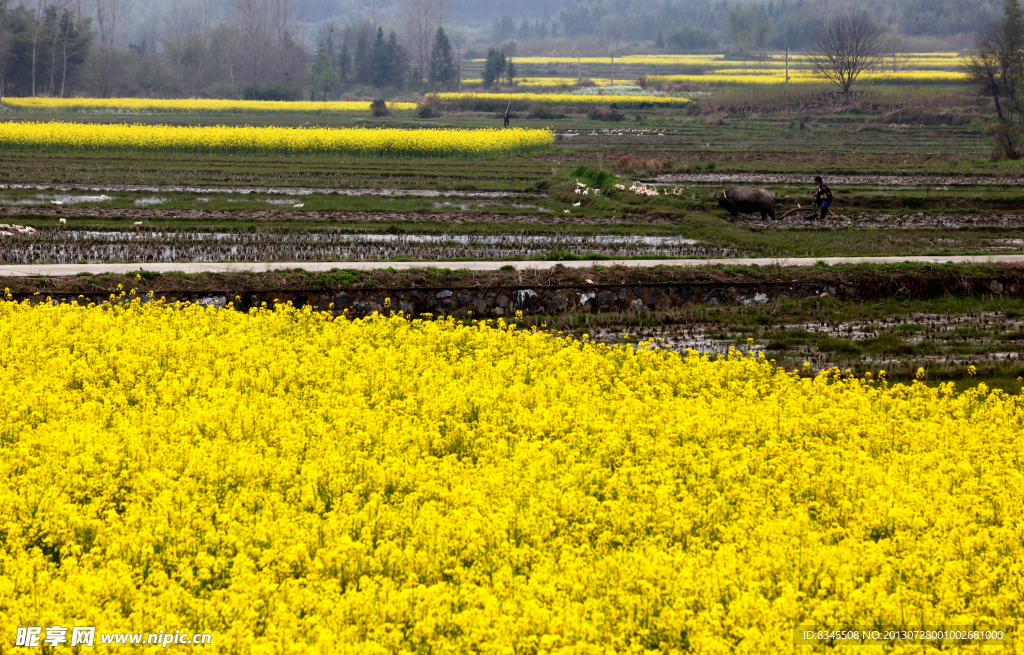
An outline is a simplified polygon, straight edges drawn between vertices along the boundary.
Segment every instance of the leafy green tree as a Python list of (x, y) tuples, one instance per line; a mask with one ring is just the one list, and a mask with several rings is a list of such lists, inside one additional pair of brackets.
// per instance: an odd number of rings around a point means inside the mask
[(311, 100), (315, 99), (315, 95), (318, 90), (322, 92), (323, 96), (323, 100), (326, 100), (327, 94), (336, 87), (339, 81), (339, 76), (338, 71), (333, 62), (329, 52), (321, 50), (314, 65), (312, 86), (311, 93)]
[(673, 52), (689, 53), (713, 50), (719, 47), (719, 40), (714, 35), (699, 28), (688, 26), (684, 26), (673, 31), (668, 38), (668, 49)]
[(453, 56), (451, 43), (443, 29), (439, 27), (431, 51), (428, 70), (428, 80), (431, 88), (442, 87), (449, 87), (454, 84), (456, 76), (456, 63)]
[(491, 87), (496, 81), (500, 81), (506, 70), (507, 65), (504, 51), (494, 48), (489, 49), (484, 68), (482, 81), (485, 88)]

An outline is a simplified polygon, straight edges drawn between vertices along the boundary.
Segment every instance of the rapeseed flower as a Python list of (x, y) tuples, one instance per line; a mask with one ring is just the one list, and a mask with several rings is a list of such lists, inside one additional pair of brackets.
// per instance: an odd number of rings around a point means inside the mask
[(803, 653), (793, 640), (794, 626), (1002, 625), (1020, 631), (1024, 582), (1024, 404), (1020, 398), (980, 387), (960, 394), (950, 386), (894, 385), (826, 373), (811, 377), (735, 352), (719, 357), (597, 344), (496, 324), (383, 317), (353, 320), (287, 307), (243, 313), (120, 295), (99, 307), (0, 302), (0, 382), (6, 392), (0, 422), (0, 633), (10, 640), (19, 626), (90, 625), (106, 630), (202, 629), (215, 637), (208, 650), (227, 653), (318, 652)]

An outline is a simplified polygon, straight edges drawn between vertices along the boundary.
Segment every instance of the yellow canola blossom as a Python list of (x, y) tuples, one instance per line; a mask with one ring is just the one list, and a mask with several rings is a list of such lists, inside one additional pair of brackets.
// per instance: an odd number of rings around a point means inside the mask
[[(3, 104), (14, 109), (25, 110), (67, 112), (107, 112), (159, 114), (163, 113), (208, 115), (223, 114), (238, 114), (291, 113), (369, 111), (371, 102), (367, 101), (344, 101), (324, 102), (302, 101), (260, 101), (204, 99), (88, 98), (39, 98), (31, 97), (21, 98), (3, 97)], [(388, 106), (393, 110), (409, 110), (417, 108), (415, 103), (392, 102)]]
[[(482, 324), (383, 318), (352, 320), (291, 308), (250, 312), (131, 303), (91, 308), (0, 302), (0, 381), (5, 392), (0, 425), (0, 632), (9, 641), (20, 626), (94, 626), (100, 631), (200, 630), (214, 635), (204, 653), (806, 653), (793, 639), (792, 627), (1002, 626), (1018, 632), (1024, 625), (1024, 401), (983, 386), (958, 395), (951, 386), (897, 386), (783, 372), (762, 359), (733, 354), (716, 360), (642, 348), (608, 347)], [(999, 653), (1022, 653), (1020, 639)], [(910, 646), (884, 652), (934, 652)], [(99, 644), (88, 652), (122, 652)]]
[(565, 105), (579, 104), (584, 105), (605, 105), (613, 103), (624, 104), (650, 103), (667, 106), (681, 106), (691, 101), (686, 98), (662, 96), (595, 95), (581, 95), (549, 93), (459, 93), (454, 92), (436, 94), (442, 101), (456, 101), (464, 99), (495, 100), (519, 100), (550, 104)]
[[(735, 71), (712, 72), (702, 75), (650, 75), (648, 81), (652, 83), (688, 83), (724, 86), (777, 84), (785, 84), (785, 71), (772, 69), (763, 71)], [(857, 77), (856, 83), (870, 85), (906, 85), (959, 84), (966, 80), (966, 73), (947, 71), (907, 71), (895, 73), (863, 73)], [(798, 84), (821, 84), (830, 82), (808, 70), (790, 71), (790, 82)]]
[[(575, 77), (570, 78), (564, 77), (523, 77), (515, 79), (520, 86), (566, 86), (575, 85), (579, 79)], [(613, 82), (610, 78), (588, 78), (597, 86), (610, 86)], [(478, 85), (483, 83), (483, 80), (478, 78), (462, 79), (463, 84), (472, 85)], [(617, 78), (614, 83), (618, 85), (623, 84), (634, 84), (636, 81)]]
[(521, 152), (543, 147), (554, 142), (550, 131), (522, 128), (499, 130), (422, 129), (418, 130), (349, 128), (335, 129), (319, 128), (135, 125), (110, 125), (55, 122), (42, 123), (22, 122), (0, 122), (0, 149), (105, 150), (126, 152), (265, 153), (411, 157), (466, 157)]
[[(742, 64), (754, 66), (785, 62), (785, 54), (777, 54), (765, 61), (734, 59), (728, 59), (722, 54), (692, 54), (690, 55), (630, 55), (615, 58), (615, 65), (644, 65), (657, 66), (721, 64), (732, 67)], [(584, 64), (611, 65), (611, 57), (583, 57), (579, 58), (566, 56), (564, 57), (514, 57), (517, 66), (555, 64)], [(949, 53), (901, 53), (901, 59), (906, 61), (906, 67), (913, 68), (920, 62), (925, 65), (930, 64), (953, 66), (964, 60), (956, 52)], [(790, 62), (809, 60), (809, 55), (790, 54)], [(476, 62), (484, 62), (484, 59), (477, 59)]]

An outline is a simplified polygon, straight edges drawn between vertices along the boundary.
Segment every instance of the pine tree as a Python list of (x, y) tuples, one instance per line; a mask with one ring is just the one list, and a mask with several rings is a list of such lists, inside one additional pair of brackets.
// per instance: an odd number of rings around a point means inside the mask
[(409, 65), (409, 56), (407, 50), (399, 44), (397, 35), (395, 31), (390, 31), (386, 50), (388, 77), (388, 85), (399, 88), (404, 85)]
[(391, 78), (390, 61), (388, 55), (387, 46), (382, 27), (378, 27), (375, 41), (370, 52), (370, 83), (374, 86), (379, 88), (388, 86)]
[(348, 41), (346, 40), (342, 45), (338, 58), (338, 62), (337, 64), (340, 84), (345, 86), (351, 74), (351, 59), (348, 46)]
[(661, 49), (665, 49), (665, 42), (663, 34), (661, 30), (658, 30), (655, 42), (655, 47)]
[(428, 79), (431, 88), (442, 87), (449, 87), (454, 83), (456, 75), (456, 68), (450, 41), (442, 28), (439, 26), (430, 55)]
[(360, 31), (355, 52), (354, 62), (356, 82), (360, 84), (369, 84), (372, 80), (371, 50), (368, 41), (367, 31), (365, 29)]

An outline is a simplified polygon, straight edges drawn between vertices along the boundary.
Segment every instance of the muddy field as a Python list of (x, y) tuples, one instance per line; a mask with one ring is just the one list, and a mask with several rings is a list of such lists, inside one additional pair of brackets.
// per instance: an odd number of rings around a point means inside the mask
[(671, 258), (690, 257), (732, 257), (744, 255), (727, 249), (711, 248), (690, 239), (668, 236), (597, 235), (451, 234), (354, 234), (336, 230), (253, 230), (206, 232), (182, 230), (155, 230), (137, 226), (121, 231), (98, 231), (51, 227), (28, 230), (22, 226), (12, 226), (17, 231), (5, 230), (8, 224), (0, 224), (0, 264), (55, 264), (129, 262), (145, 263), (216, 262), (392, 261), (397, 260), (441, 261), (462, 259), (519, 260), (593, 256), (621, 259), (639, 257)]
[(620, 216), (542, 213), (536, 214), (512, 214), (488, 212), (385, 212), (332, 210), (328, 211), (284, 209), (250, 210), (130, 209), (79, 207), (36, 207), (0, 206), (0, 217), (47, 217), (57, 221), (61, 218), (122, 218), (134, 220), (163, 219), (214, 220), (301, 221), (337, 221), (367, 223), (433, 222), (454, 224), (479, 223), (505, 223), (517, 225), (670, 225), (675, 221), (671, 215), (655, 214)]
[[(842, 229), (846, 228), (863, 229), (901, 229), (908, 230), (926, 228), (964, 228), (985, 227), (1024, 228), (1024, 215), (1016, 214), (935, 214), (929, 213), (899, 214), (878, 214), (845, 212), (838, 206), (835, 215), (828, 216), (824, 219), (809, 216), (808, 212), (798, 211), (782, 219), (761, 221), (760, 215), (742, 215), (728, 219), (735, 224), (763, 229), (808, 228)], [(808, 211), (814, 211), (814, 207), (808, 207)]]

